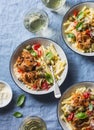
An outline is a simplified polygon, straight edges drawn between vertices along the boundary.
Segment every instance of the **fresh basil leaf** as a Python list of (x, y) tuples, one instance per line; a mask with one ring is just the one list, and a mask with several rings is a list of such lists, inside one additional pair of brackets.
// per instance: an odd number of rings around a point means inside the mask
[(24, 115), (19, 112), (16, 112), (12, 115), (15, 116), (16, 118), (20, 118)]
[(87, 117), (86, 113), (82, 112), (78, 113), (77, 112), (76, 117), (79, 119), (83, 119), (87, 118)]
[(48, 82), (48, 83), (53, 84), (54, 82), (53, 78), (51, 74), (46, 73), (45, 77)]
[(91, 104), (89, 104), (89, 111), (92, 111), (93, 109), (93, 105)]
[(77, 16), (77, 19), (80, 20), (84, 17), (84, 12), (80, 12)]
[(83, 26), (83, 22), (79, 22), (76, 26), (76, 30), (80, 31), (81, 30)]
[(53, 59), (53, 55), (52, 52), (47, 52), (46, 55), (46, 59), (51, 60)]
[(73, 33), (69, 33), (67, 36), (70, 38), (75, 38), (75, 35)]
[(17, 99), (17, 106), (22, 106), (24, 104), (25, 100), (25, 98), (26, 98), (24, 94), (20, 95)]
[(37, 53), (32, 49), (31, 48), (30, 52), (32, 55), (32, 56), (36, 57), (37, 55)]

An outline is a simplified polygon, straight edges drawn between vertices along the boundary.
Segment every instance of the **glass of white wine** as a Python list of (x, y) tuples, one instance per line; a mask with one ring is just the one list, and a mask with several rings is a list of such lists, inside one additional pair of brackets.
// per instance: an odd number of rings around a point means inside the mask
[(35, 35), (49, 38), (50, 37), (51, 37), (55, 34), (53, 30), (52, 29), (48, 27), (49, 23), (49, 19), (48, 15), (44, 10), (36, 9), (32, 9), (26, 13), (24, 17), (24, 25), (26, 29)]
[(65, 11), (66, 9), (67, 11), (67, 7), (65, 6), (66, 0), (42, 0), (42, 3), (52, 11), (56, 12), (60, 14), (64, 13)]
[(48, 28), (49, 18), (48, 20), (48, 15), (45, 11), (37, 9), (32, 9), (26, 13), (24, 19), (24, 25), (27, 30), (34, 34), (41, 35), (39, 36), (43, 35), (44, 31)]
[(39, 117), (31, 116), (29, 117), (28, 117), (25, 119), (24, 120), (21, 124), (19, 128), (19, 130), (47, 130), (45, 122), (40, 118)]

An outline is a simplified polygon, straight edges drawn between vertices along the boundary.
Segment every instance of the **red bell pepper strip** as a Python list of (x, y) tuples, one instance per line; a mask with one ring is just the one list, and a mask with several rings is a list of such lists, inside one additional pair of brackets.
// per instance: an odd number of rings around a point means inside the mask
[(42, 64), (39, 62), (37, 62), (37, 66), (40, 66)]
[(33, 86), (34, 91), (35, 90), (37, 89), (37, 85), (35, 83)]
[(93, 112), (94, 111), (89, 111), (88, 109), (87, 114), (89, 116), (91, 116)]
[(78, 15), (78, 11), (74, 10), (73, 15), (76, 17)]
[(71, 113), (67, 118), (68, 121), (72, 121), (74, 117), (74, 113)]
[(85, 129), (87, 130), (92, 130), (90, 127), (88, 128)]
[(43, 81), (41, 88), (42, 86), (43, 91), (44, 90), (46, 89), (47, 91), (49, 89), (49, 85), (46, 81), (44, 83)]
[(37, 50), (38, 56), (41, 57), (42, 55), (42, 51), (41, 50)]
[(33, 45), (34, 50), (36, 50), (36, 51), (40, 48), (41, 44), (39, 43), (37, 43)]
[(23, 73), (23, 70), (19, 69), (18, 70), (19, 73)]
[(84, 96), (85, 99), (88, 99), (90, 97), (90, 93), (88, 92), (84, 92), (83, 96)]
[(78, 23), (77, 21), (74, 21), (74, 26), (75, 28)]
[(86, 31), (86, 34), (90, 36), (90, 30), (88, 28)]

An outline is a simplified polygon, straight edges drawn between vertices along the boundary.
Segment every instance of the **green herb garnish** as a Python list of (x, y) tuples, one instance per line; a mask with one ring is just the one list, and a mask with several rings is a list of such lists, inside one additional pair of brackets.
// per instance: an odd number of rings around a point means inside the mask
[(12, 115), (17, 118), (20, 118), (24, 115), (19, 112), (16, 112)]
[(52, 60), (54, 56), (53, 56), (52, 52), (47, 52), (46, 55), (46, 59), (51, 60)]
[(92, 111), (93, 109), (93, 105), (91, 104), (89, 104), (89, 111)]
[(22, 106), (24, 104), (25, 100), (25, 98), (26, 98), (24, 94), (20, 95), (17, 99), (17, 106)]
[(79, 22), (76, 26), (76, 30), (80, 31), (81, 30), (83, 26), (83, 22)]
[(32, 48), (29, 52), (33, 55), (32, 56), (36, 57), (37, 55), (37, 54)]
[(67, 36), (70, 38), (75, 38), (75, 35), (73, 33), (69, 33)]
[(45, 77), (48, 82), (48, 83), (53, 84), (54, 82), (53, 78), (51, 74), (46, 73)]
[(79, 119), (83, 119), (87, 118), (87, 117), (86, 113), (82, 112), (80, 112), (76, 114), (76, 117)]
[(84, 12), (80, 12), (77, 16), (77, 19), (80, 20), (84, 17)]

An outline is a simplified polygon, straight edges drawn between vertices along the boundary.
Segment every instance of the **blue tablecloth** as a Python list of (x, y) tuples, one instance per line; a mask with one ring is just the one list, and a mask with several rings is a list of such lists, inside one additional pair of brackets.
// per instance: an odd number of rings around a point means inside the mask
[[(69, 63), (69, 71), (66, 79), (64, 83), (61, 87), (61, 91), (64, 92), (64, 90), (68, 88), (71, 85), (78, 82), (85, 81), (94, 81), (94, 57), (85, 57), (77, 54), (70, 50), (65, 44), (62, 39), (61, 34), (61, 28), (62, 16), (53, 13), (48, 9), (41, 3), (41, 0), (0, 0), (0, 80), (3, 80), (9, 83), (13, 90), (13, 99), (11, 103), (6, 108), (2, 109), (0, 109), (0, 130), (18, 130), (20, 124), (25, 117), (30, 115), (33, 116), (38, 116), (42, 118), (43, 118), (47, 125), (48, 130), (53, 130), (51, 129), (57, 130), (61, 130), (61, 128), (58, 122), (57, 113), (57, 108), (58, 100), (54, 98), (54, 97), (53, 93), (43, 96), (36, 96), (30, 95), (24, 92), (17, 87), (10, 76), (9, 67), (10, 58), (14, 50), (19, 44), (25, 40), (30, 38), (34, 36), (24, 28), (23, 21), (23, 17), (25, 12), (32, 8), (37, 8), (44, 9), (48, 13), (50, 20), (50, 27), (54, 29), (56, 32), (55, 36), (51, 38), (56, 41), (64, 50), (67, 56)], [(23, 108), (16, 107), (16, 98), (22, 93), (26, 95), (26, 100), (25, 104)], [(18, 119), (12, 116), (15, 111), (19, 111), (24, 114), (23, 118)], [(70, 5), (72, 5), (85, 0), (67, 0), (67, 3), (68, 1)]]

